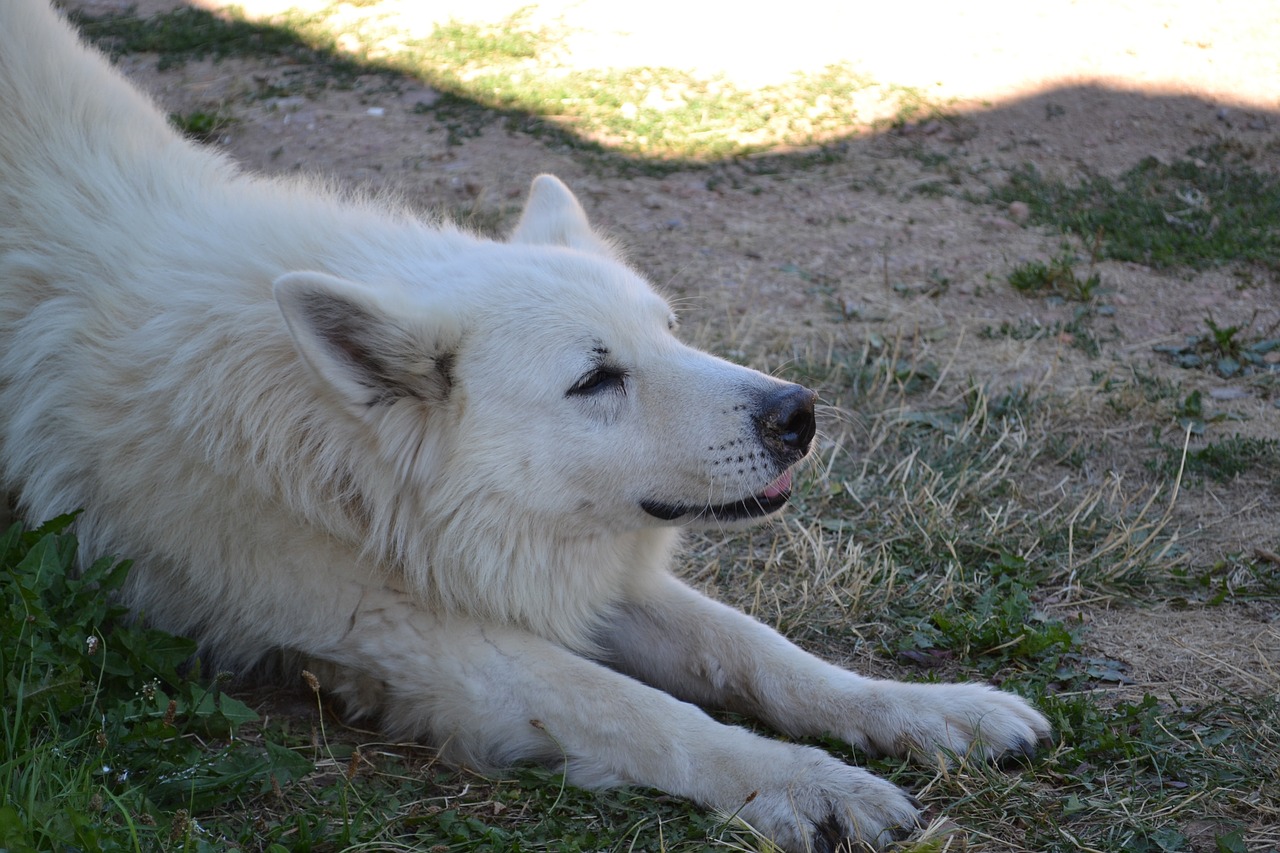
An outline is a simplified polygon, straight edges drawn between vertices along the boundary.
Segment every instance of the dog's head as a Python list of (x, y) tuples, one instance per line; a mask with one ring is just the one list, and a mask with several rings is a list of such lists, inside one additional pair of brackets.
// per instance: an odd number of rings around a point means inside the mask
[(815, 431), (814, 392), (709, 355), (678, 341), (672, 308), (591, 229), (577, 200), (561, 182), (546, 176), (536, 179), (522, 218), (508, 242), (466, 241), (424, 267), (427, 281), (355, 282), (321, 273), (292, 273), (278, 280), (275, 293), (300, 353), (335, 401), (372, 428), (382, 456), (400, 460), (406, 486), (437, 491), (456, 504), (482, 500), (536, 523), (548, 518), (590, 530), (693, 524), (717, 525), (766, 516), (782, 508), (791, 494), (791, 469), (809, 450)]

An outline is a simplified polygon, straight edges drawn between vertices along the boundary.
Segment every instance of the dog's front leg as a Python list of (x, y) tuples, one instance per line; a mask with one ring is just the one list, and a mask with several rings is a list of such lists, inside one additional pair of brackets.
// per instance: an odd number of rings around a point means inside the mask
[(368, 686), (382, 685), (378, 703), (391, 734), (427, 739), (439, 745), (448, 759), (487, 768), (532, 759), (564, 770), (570, 782), (590, 788), (632, 783), (654, 787), (728, 813), (737, 813), (788, 851), (835, 851), (852, 840), (880, 846), (917, 821), (916, 803), (895, 786), (813, 748), (775, 741), (711, 719), (698, 708), (520, 629), (424, 611), (406, 596), (387, 590), (361, 587), (350, 618), (326, 643), (313, 649), (319, 658), (337, 666), (327, 674), (352, 678)]
[(1010, 753), (1027, 754), (1051, 733), (1047, 720), (1020, 697), (979, 684), (914, 684), (866, 678), (825, 662), (799, 649), (773, 630), (743, 614), (707, 598), (674, 579), (666, 576), (617, 613), (607, 639), (608, 661), (618, 669), (704, 707), (722, 708), (752, 715), (789, 734), (799, 736), (834, 735), (872, 753), (930, 758), (941, 748), (962, 757), (971, 753), (989, 759)]

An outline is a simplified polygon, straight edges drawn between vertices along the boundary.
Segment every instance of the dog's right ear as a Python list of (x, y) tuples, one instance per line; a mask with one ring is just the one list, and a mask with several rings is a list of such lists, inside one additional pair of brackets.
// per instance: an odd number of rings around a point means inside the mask
[(452, 364), (459, 334), (450, 334), (437, 323), (414, 322), (422, 313), (420, 306), (404, 305), (393, 311), (369, 287), (322, 273), (295, 272), (282, 275), (274, 284), (274, 294), (298, 351), (312, 370), (358, 414), (408, 398), (433, 403), (445, 402), (453, 388)]

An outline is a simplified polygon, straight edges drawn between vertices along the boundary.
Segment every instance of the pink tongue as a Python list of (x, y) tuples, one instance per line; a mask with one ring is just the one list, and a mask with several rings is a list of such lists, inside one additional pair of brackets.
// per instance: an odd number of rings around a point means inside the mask
[(787, 470), (768, 486), (763, 490), (762, 497), (772, 500), (790, 491), (792, 484), (792, 478), (791, 471)]

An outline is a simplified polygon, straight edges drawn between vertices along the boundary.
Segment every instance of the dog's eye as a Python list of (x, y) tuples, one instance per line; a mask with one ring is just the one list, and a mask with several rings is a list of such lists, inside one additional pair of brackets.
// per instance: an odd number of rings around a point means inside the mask
[(625, 371), (611, 367), (599, 367), (584, 376), (572, 387), (566, 392), (566, 396), (589, 396), (611, 391), (621, 391), (624, 387)]

